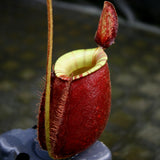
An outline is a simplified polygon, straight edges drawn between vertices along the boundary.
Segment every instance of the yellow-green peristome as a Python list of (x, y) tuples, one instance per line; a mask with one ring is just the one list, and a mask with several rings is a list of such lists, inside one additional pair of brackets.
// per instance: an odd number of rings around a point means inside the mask
[(78, 79), (94, 72), (103, 66), (104, 66), (108, 58), (106, 54), (102, 48), (100, 47), (96, 48), (88, 49), (81, 49), (72, 51), (65, 54), (60, 57), (56, 62), (54, 67), (54, 71), (57, 77), (58, 77), (64, 80), (69, 80), (71, 77), (73, 80)]

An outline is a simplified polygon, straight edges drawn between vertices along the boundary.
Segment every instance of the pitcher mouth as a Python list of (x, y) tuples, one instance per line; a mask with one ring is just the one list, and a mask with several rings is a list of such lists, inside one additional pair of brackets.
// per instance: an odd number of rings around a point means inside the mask
[(104, 66), (108, 58), (106, 54), (102, 48), (100, 47), (96, 48), (90, 49), (82, 49), (69, 52), (63, 55), (57, 60), (55, 64), (54, 69), (56, 76), (63, 80), (68, 80), (72, 78), (72, 80), (78, 79), (86, 76), (96, 71), (102, 67), (103, 66)]

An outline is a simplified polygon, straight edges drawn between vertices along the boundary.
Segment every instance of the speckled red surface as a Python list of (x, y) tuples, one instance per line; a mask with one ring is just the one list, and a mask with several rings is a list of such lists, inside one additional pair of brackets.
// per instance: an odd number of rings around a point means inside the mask
[(117, 34), (118, 28), (118, 20), (116, 11), (114, 7), (111, 2), (105, 1), (104, 4), (103, 11), (102, 11), (98, 26), (98, 28), (96, 33), (95, 38), (96, 43), (104, 48), (107, 48), (114, 43), (115, 38)]
[[(97, 140), (104, 129), (109, 116), (110, 111), (111, 99), (111, 91), (110, 78), (108, 65), (107, 62), (104, 66), (97, 71), (91, 74), (77, 80), (71, 81), (65, 81), (58, 78), (52, 75), (51, 97), (50, 116), (50, 137), (52, 149), (52, 153), (55, 158), (63, 158), (68, 157), (80, 152), (88, 147), (92, 144)], [(44, 120), (45, 120), (44, 113), (44, 94), (40, 108), (38, 129), (39, 133), (39, 140), (41, 145), (43, 149), (46, 149), (45, 139)]]

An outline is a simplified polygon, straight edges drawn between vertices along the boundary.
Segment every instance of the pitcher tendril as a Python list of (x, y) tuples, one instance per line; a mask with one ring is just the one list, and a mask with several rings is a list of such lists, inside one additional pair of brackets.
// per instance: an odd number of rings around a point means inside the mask
[(51, 72), (52, 60), (52, 56), (53, 40), (53, 21), (52, 4), (52, 0), (47, 0), (47, 6), (48, 22), (48, 41), (47, 56), (47, 60), (46, 77), (46, 83), (45, 100), (45, 130), (46, 142), (47, 150), (50, 151), (50, 132), (49, 134), (50, 122), (49, 118), (50, 116), (50, 94), (51, 78)]

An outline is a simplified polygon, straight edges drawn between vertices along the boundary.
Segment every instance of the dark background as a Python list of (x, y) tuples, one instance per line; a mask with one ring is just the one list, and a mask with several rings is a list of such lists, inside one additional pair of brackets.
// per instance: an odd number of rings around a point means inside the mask
[[(130, 7), (133, 11), (136, 17), (141, 21), (152, 24), (156, 25), (160, 25), (160, 1), (158, 0), (125, 0), (125, 1)], [(77, 0), (76, 2), (79, 3), (89, 2), (90, 3), (101, 8), (102, 8), (104, 0), (88, 0), (84, 1)], [(116, 2), (121, 3), (121, 0), (111, 0), (107, 0), (115, 4), (115, 1), (118, 1)], [(75, 0), (64, 0), (62, 1), (69, 2), (73, 2), (75, 3)], [(122, 16), (125, 16), (119, 11), (118, 13)], [(118, 9), (117, 6), (116, 8)]]
[[(160, 98), (160, 74), (159, 70), (160, 66), (160, 35), (152, 32), (136, 29), (120, 23), (115, 43), (106, 50), (110, 70), (112, 89), (112, 102), (110, 118), (106, 127), (100, 138), (112, 151), (113, 160), (160, 160)], [(32, 0), (9, 0), (0, 2), (0, 134), (9, 130), (16, 128), (27, 129), (37, 124), (37, 118), (40, 100), (44, 87), (45, 83), (43, 79), (45, 75), (46, 65), (47, 39), (47, 17), (46, 6), (42, 3), (38, 3)], [(53, 6), (54, 12), (54, 31), (53, 54), (53, 65), (57, 58), (69, 51), (80, 49), (98, 47), (94, 41), (94, 35), (98, 24), (99, 16), (60, 8)], [(150, 1), (146, 0), (128, 0), (127, 2), (136, 15), (137, 19), (150, 24), (159, 26), (159, 2), (154, 0)], [(104, 1), (84, 1), (78, 0), (75, 4), (92, 5), (96, 5), (101, 9)], [(116, 6), (119, 16), (125, 17)]]

